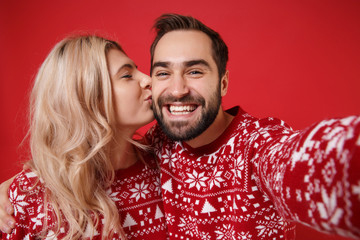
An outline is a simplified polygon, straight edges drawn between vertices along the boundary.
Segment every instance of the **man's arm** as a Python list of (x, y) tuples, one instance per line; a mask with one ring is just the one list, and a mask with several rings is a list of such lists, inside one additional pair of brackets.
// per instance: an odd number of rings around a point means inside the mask
[(259, 186), (269, 195), (280, 213), (284, 218), (306, 224), (320, 230), (349, 237), (360, 237), (360, 176), (359, 172), (360, 166), (360, 117), (349, 117), (348, 118), (323, 121), (304, 130), (296, 132), (290, 131), (286, 134), (276, 133), (275, 128), (270, 126), (263, 129), (261, 134), (268, 137), (255, 157), (253, 162)]
[(15, 225), (15, 220), (11, 215), (13, 214), (14, 210), (12, 205), (9, 200), (8, 194), (8, 190), (15, 177), (14, 175), (14, 177), (0, 184), (0, 230), (6, 233), (10, 233), (14, 227)]

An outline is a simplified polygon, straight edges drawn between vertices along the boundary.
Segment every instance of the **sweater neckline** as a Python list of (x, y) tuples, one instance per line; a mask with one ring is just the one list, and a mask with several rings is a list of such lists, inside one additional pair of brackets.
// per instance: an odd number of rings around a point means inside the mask
[(193, 148), (185, 142), (183, 141), (182, 143), (185, 148), (189, 149), (190, 152), (197, 154), (206, 154), (215, 150), (213, 149), (218, 149), (220, 146), (224, 144), (224, 141), (227, 141), (230, 136), (233, 132), (233, 130), (238, 124), (240, 120), (242, 115), (245, 113), (240, 107), (241, 106), (235, 106), (225, 111), (225, 112), (230, 114), (230, 115), (234, 116), (234, 118), (229, 125), (225, 130), (217, 139), (210, 143), (201, 147)]
[(144, 163), (140, 160), (138, 159), (136, 162), (127, 168), (123, 169), (119, 169), (115, 170), (115, 175), (118, 176), (132, 176), (136, 173), (137, 173), (142, 170)]

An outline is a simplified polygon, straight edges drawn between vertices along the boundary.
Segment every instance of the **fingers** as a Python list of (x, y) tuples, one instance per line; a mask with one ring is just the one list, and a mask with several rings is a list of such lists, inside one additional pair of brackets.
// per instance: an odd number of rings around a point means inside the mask
[(14, 211), (13, 207), (9, 200), (8, 194), (8, 190), (14, 178), (14, 177), (0, 184), (0, 230), (6, 233), (10, 233), (15, 226), (15, 219), (11, 216), (14, 212)]
[(11, 233), (12, 230), (15, 226), (15, 219), (9, 215), (2, 216), (4, 215), (0, 213), (0, 230), (5, 233)]

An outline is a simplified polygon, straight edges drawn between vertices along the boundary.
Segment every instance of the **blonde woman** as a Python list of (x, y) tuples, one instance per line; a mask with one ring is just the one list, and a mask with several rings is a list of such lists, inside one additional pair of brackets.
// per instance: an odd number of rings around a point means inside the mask
[(97, 36), (78, 36), (63, 40), (54, 47), (42, 65), (36, 77), (30, 100), (30, 128), (29, 132), (31, 152), (31, 160), (27, 163), (31, 170), (26, 170), (17, 175), (9, 189), (10, 199), (14, 207), (15, 229), (9, 234), (3, 234), (0, 238), (13, 239), (139, 239), (166, 239), (166, 229), (159, 185), (159, 171), (151, 154), (147, 152), (147, 147), (132, 139), (137, 129), (154, 120), (151, 108), (151, 78), (139, 71), (133, 61), (128, 57), (117, 43)]

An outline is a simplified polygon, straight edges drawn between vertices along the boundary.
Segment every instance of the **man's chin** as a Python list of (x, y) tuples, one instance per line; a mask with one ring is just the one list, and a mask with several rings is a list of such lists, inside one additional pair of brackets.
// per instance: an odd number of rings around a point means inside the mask
[(173, 126), (169, 126), (169, 124), (166, 124), (162, 127), (167, 136), (172, 140), (179, 141), (184, 141), (188, 140), (188, 133), (189, 129), (183, 124), (177, 123), (176, 126), (172, 125)]
[(171, 124), (166, 123), (164, 124), (160, 124), (161, 127), (164, 132), (168, 137), (170, 139), (174, 141), (188, 141), (193, 139), (197, 137), (203, 133), (206, 129), (208, 127), (201, 125), (203, 124), (196, 123), (198, 124), (191, 124), (191, 125), (187, 122), (175, 122), (177, 123), (172, 122)]
[(206, 122), (203, 118), (197, 119), (195, 118), (183, 120), (176, 119), (176, 120), (172, 119), (168, 119), (165, 114), (159, 114), (159, 112), (155, 112), (155, 117), (163, 131), (167, 136), (170, 139), (174, 141), (188, 141), (193, 139), (197, 137), (203, 133), (207, 129), (211, 122)]
[(164, 130), (165, 134), (169, 137), (168, 138), (174, 141), (188, 141), (196, 137), (197, 136), (193, 136), (185, 133), (185, 134), (182, 132), (177, 132)]

